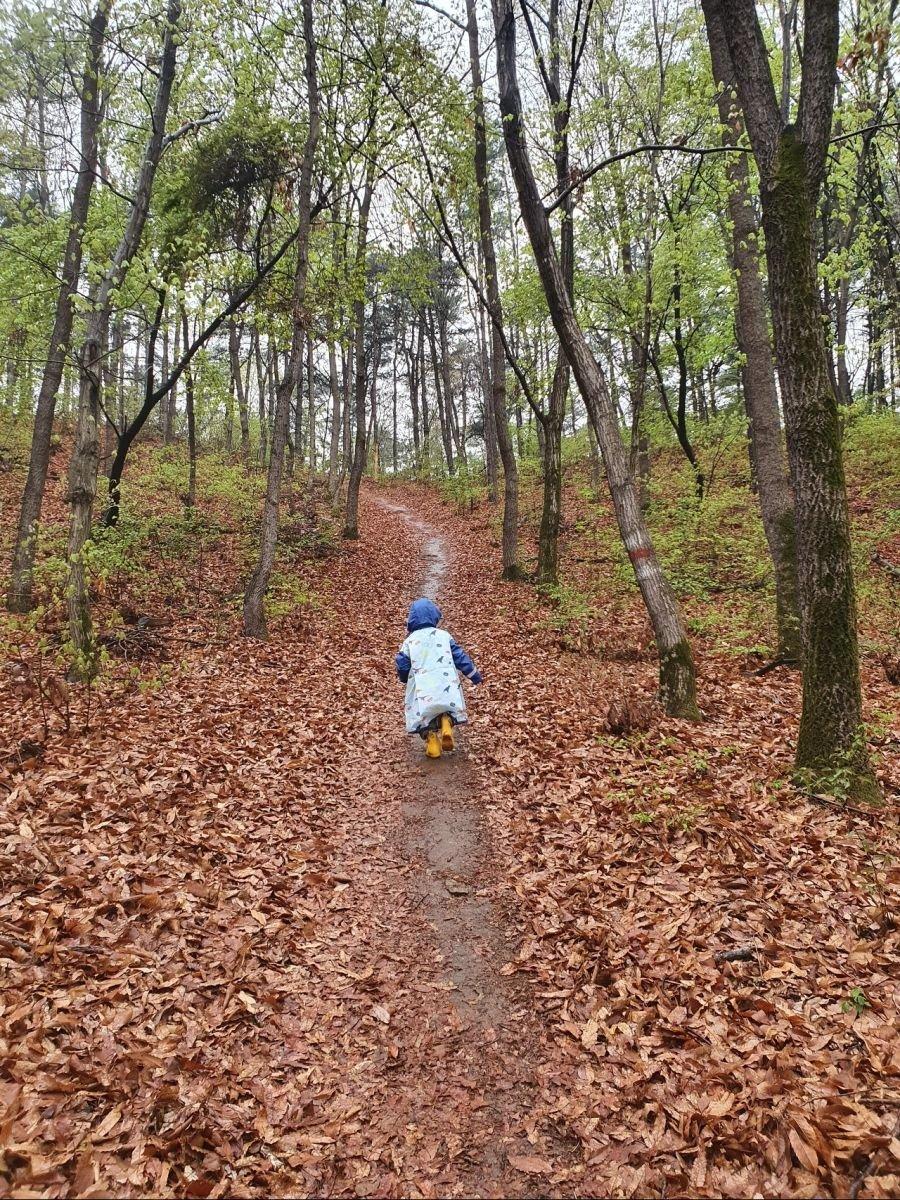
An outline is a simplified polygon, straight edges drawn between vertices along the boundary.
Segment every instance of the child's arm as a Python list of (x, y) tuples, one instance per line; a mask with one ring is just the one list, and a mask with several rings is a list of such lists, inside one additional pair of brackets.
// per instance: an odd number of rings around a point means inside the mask
[(451, 637), (451, 650), (455, 666), (474, 685), (478, 685), (483, 681), (483, 677), (477, 669), (469, 656), (461, 646), (459, 646)]
[(411, 669), (411, 661), (409, 656), (402, 647), (395, 658), (395, 664), (397, 675), (401, 683), (405, 684), (408, 680)]

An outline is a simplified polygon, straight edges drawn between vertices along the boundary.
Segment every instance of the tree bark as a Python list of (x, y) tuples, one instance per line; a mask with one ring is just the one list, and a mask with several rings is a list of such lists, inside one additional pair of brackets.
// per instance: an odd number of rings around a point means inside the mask
[(453, 475), (455, 468), (454, 457), (444, 385), (444, 364), (438, 354), (435, 327), (435, 317), (434, 310), (430, 308), (427, 312), (427, 330), (432, 363), (432, 368), (442, 443), (448, 474)]
[(519, 199), (521, 213), (527, 229), (553, 323), (595, 426), (602, 452), (617, 521), (656, 635), (660, 661), (660, 697), (668, 713), (697, 720), (695, 671), (691, 651), (676, 600), (659, 563), (640, 510), (623, 440), (604, 378), (578, 323), (525, 144), (516, 67), (516, 40), (514, 0), (493, 0), (501, 112), (506, 148)]
[(375, 159), (370, 158), (367, 168), (360, 208), (355, 264), (361, 294), (353, 302), (355, 371), (354, 378), (355, 432), (352, 461), (349, 474), (343, 535), (347, 539), (357, 539), (359, 535), (358, 520), (358, 498), (367, 458), (367, 420), (366, 415), (367, 381), (365, 346), (365, 277), (369, 214), (374, 187)]
[(88, 26), (89, 36), (81, 89), (80, 161), (70, 213), (68, 233), (61, 266), (61, 280), (45, 368), (38, 397), (27, 477), (22, 496), (7, 598), (7, 608), (14, 612), (28, 612), (33, 604), (32, 579), (40, 517), (49, 464), (54, 412), (71, 336), (73, 317), (73, 300), (81, 269), (84, 230), (97, 169), (100, 114), (99, 95), (104, 41), (111, 0), (101, 0)]
[(241, 329), (233, 316), (229, 323), (229, 354), (232, 383), (238, 404), (241, 445), (241, 457), (245, 466), (249, 465), (250, 449), (249, 417), (246, 393), (242, 376), (240, 351), (241, 347)]
[[(93, 309), (87, 320), (86, 333), (80, 360), (80, 388), (76, 439), (69, 470), (69, 497), (72, 511), (69, 536), (67, 592), (70, 636), (76, 656), (75, 669), (89, 679), (97, 668), (84, 561), (84, 547), (90, 536), (99, 462), (100, 361), (106, 341), (112, 293), (124, 282), (128, 267), (139, 247), (149, 210), (152, 187), (163, 146), (164, 134), (176, 64), (176, 27), (181, 14), (181, 0), (169, 0), (156, 94), (151, 116), (151, 131), (143, 157), (130, 213), (122, 236), (99, 288)], [(152, 363), (148, 362), (148, 372), (152, 372)]]
[(332, 408), (329, 453), (328, 488), (332, 505), (335, 501), (339, 484), (340, 436), (341, 438), (342, 400), (337, 368), (337, 361), (333, 327), (329, 325), (327, 343), (329, 370), (329, 380)]
[(400, 315), (399, 306), (396, 306), (394, 313), (392, 348), (392, 435), (391, 442), (392, 472), (395, 476), (398, 472), (398, 367), (397, 363), (398, 347), (400, 340)]
[[(184, 501), (186, 508), (194, 508), (196, 503), (196, 474), (197, 456), (193, 372), (188, 364), (184, 371), (186, 416), (188, 443), (188, 486)], [(187, 347), (190, 342), (187, 312), (182, 307), (181, 318), (183, 344)]]
[[(773, 359), (759, 259), (759, 229), (750, 193), (749, 172), (745, 154), (729, 155), (726, 171), (730, 185), (728, 205), (732, 226), (730, 256), (735, 278), (737, 301), (735, 317), (739, 350), (743, 353), (742, 381), (753, 469), (758, 491), (761, 516), (774, 567), (776, 599), (777, 655), (783, 659), (800, 661), (800, 619), (797, 589), (796, 526), (793, 498), (781, 427)], [(725, 143), (737, 145), (743, 136), (743, 122), (736, 106), (734, 66), (723, 27), (716, 11), (710, 13), (707, 27), (713, 73), (719, 87), (718, 108)]]
[(784, 408), (788, 453), (795, 500), (803, 678), (803, 700), (796, 755), (797, 770), (817, 786), (834, 789), (836, 773), (841, 773), (840, 788), (849, 795), (872, 799), (880, 795), (868, 758), (863, 733), (854, 583), (837, 398), (831, 374), (817, 278), (815, 221), (832, 121), (838, 41), (838, 0), (806, 0), (804, 48), (797, 123), (786, 125), (780, 113), (771, 77), (766, 47), (753, 0), (702, 0), (707, 20), (721, 20), (728, 42), (749, 137), (759, 171), (776, 352)]
[[(168, 445), (172, 442), (174, 434), (174, 426), (177, 413), (177, 384), (174, 384), (165, 399), (163, 406), (164, 417), (163, 422), (163, 428), (164, 444)], [(181, 347), (180, 339), (181, 325), (176, 313), (175, 327), (173, 341), (173, 362), (179, 362)], [(167, 366), (164, 370), (164, 378), (168, 378), (168, 369)]]
[(415, 472), (419, 469), (421, 451), (420, 444), (419, 411), (419, 374), (418, 370), (419, 360), (416, 341), (418, 323), (414, 312), (410, 325), (410, 344), (405, 349), (405, 353), (407, 365), (407, 386), (410, 399), (412, 421), (414, 468)]
[(315, 473), (317, 456), (316, 445), (316, 419), (314, 357), (314, 343), (311, 335), (307, 340), (307, 388), (308, 410), (307, 447), (307, 459), (310, 476)]
[(271, 451), (263, 513), (258, 560), (245, 591), (243, 610), (243, 631), (246, 636), (261, 639), (268, 637), (264, 602), (274, 564), (285, 451), (289, 429), (290, 403), (301, 368), (303, 346), (308, 318), (305, 307), (307, 278), (309, 265), (309, 240), (312, 215), (312, 180), (315, 154), (320, 132), (320, 110), (312, 0), (302, 0), (305, 48), (305, 75), (309, 117), (300, 174), (298, 209), (297, 258), (292, 295), (293, 329), (288, 365), (278, 390)]

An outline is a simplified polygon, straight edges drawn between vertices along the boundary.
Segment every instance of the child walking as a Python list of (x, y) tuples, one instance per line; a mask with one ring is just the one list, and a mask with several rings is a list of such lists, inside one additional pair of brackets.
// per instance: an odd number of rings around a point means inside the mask
[(465, 704), (457, 673), (461, 672), (474, 686), (482, 683), (482, 677), (467, 654), (446, 631), (436, 628), (443, 617), (438, 606), (429, 598), (419, 598), (410, 605), (407, 624), (408, 635), (395, 659), (397, 674), (401, 682), (406, 684), (405, 713), (407, 733), (420, 735), (426, 742), (426, 756), (433, 758), (440, 757), (442, 750), (454, 750), (454, 726), (467, 722)]

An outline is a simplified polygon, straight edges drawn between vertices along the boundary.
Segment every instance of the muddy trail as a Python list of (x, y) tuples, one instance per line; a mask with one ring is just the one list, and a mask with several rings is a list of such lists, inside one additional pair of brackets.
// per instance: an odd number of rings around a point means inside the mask
[[(412, 905), (425, 916), (445, 973), (455, 1029), (452, 1052), (478, 1096), (474, 1116), (465, 1134), (466, 1148), (460, 1160), (459, 1195), (507, 1196), (532, 1193), (521, 1171), (510, 1167), (510, 1162), (527, 1162), (531, 1148), (524, 1133), (539, 1090), (534, 1054), (541, 1041), (527, 990), (500, 972), (514, 957), (518, 938), (491, 894), (498, 883), (491, 842), (478, 799), (482, 787), (478, 762), (471, 755), (466, 728), (457, 729), (457, 749), (438, 760), (427, 760), (419, 738), (407, 737), (405, 758), (397, 764), (401, 780), (402, 840), (417, 870), (408, 882), (415, 893)], [(441, 602), (442, 587), (453, 566), (449, 547), (439, 533), (406, 506), (380, 497), (375, 503), (405, 524), (420, 544), (420, 574), (414, 593)], [(438, 1008), (426, 1018), (437, 1027), (445, 1016)]]

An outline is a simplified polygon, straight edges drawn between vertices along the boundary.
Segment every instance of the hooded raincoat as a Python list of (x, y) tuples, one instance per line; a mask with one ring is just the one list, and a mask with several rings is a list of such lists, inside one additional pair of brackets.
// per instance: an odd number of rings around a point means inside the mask
[(471, 659), (446, 631), (437, 628), (442, 615), (437, 605), (429, 598), (415, 600), (409, 609), (407, 626), (408, 635), (396, 657), (396, 669), (400, 680), (406, 683), (405, 714), (407, 732), (411, 734), (422, 733), (434, 718), (447, 712), (455, 724), (466, 723), (467, 715), (457, 670), (475, 683), (480, 682), (480, 676)]

